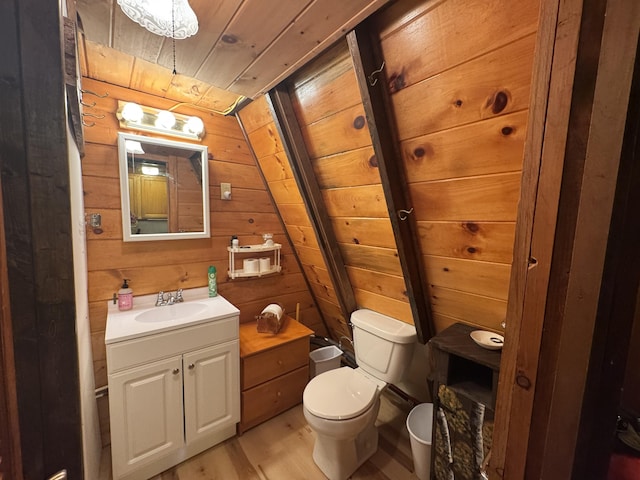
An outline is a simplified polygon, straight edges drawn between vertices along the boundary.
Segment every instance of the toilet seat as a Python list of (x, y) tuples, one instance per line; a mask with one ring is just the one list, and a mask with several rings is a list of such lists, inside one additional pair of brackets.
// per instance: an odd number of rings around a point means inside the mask
[(386, 384), (381, 381), (377, 381), (366, 376), (358, 369), (353, 369), (349, 367), (343, 367), (323, 373), (312, 379), (305, 388), (303, 396), (303, 403), (306, 409), (315, 416), (330, 420), (343, 420), (353, 418), (360, 415), (373, 405), (378, 396), (378, 392)]

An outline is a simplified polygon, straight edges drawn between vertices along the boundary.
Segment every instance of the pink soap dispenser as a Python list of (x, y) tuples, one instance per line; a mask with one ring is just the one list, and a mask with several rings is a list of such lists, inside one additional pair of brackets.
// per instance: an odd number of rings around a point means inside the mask
[(132, 309), (133, 305), (133, 292), (131, 288), (129, 288), (128, 279), (124, 279), (123, 285), (119, 291), (118, 289), (118, 310), (124, 311)]

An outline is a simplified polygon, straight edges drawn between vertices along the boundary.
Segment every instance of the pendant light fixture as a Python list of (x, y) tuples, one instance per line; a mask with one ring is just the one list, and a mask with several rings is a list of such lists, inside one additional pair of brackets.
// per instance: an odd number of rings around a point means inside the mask
[(190, 6), (187, 0), (116, 0), (123, 12), (132, 20), (136, 22), (151, 32), (158, 35), (176, 39), (183, 39), (191, 36), (197, 33), (198, 29), (198, 21), (195, 13)]

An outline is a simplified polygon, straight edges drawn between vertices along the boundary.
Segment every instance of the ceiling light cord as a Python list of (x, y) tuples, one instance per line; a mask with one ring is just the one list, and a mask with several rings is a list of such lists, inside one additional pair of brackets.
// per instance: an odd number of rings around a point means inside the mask
[(177, 74), (176, 67), (176, 59), (175, 38), (175, 0), (172, 0), (172, 39), (173, 61), (173, 70), (172, 74), (175, 76)]

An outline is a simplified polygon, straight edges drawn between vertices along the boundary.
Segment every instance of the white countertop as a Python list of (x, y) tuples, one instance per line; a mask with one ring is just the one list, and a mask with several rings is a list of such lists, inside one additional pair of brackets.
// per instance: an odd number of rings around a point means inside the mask
[[(155, 307), (157, 294), (134, 296), (133, 309), (126, 311), (119, 311), (117, 305), (112, 301), (108, 301), (108, 312), (105, 336), (105, 343), (109, 344), (144, 336), (177, 329), (205, 322), (213, 321), (239, 315), (239, 310), (222, 296), (208, 298), (208, 287), (188, 289), (183, 291), (184, 303)], [(135, 318), (146, 311), (153, 311), (148, 317), (153, 315), (156, 310), (160, 316), (165, 315), (172, 318), (150, 321), (140, 321)], [(185, 315), (168, 315), (179, 311), (183, 305), (190, 303), (198, 304), (201, 308)], [(164, 313), (162, 309), (167, 309)]]

